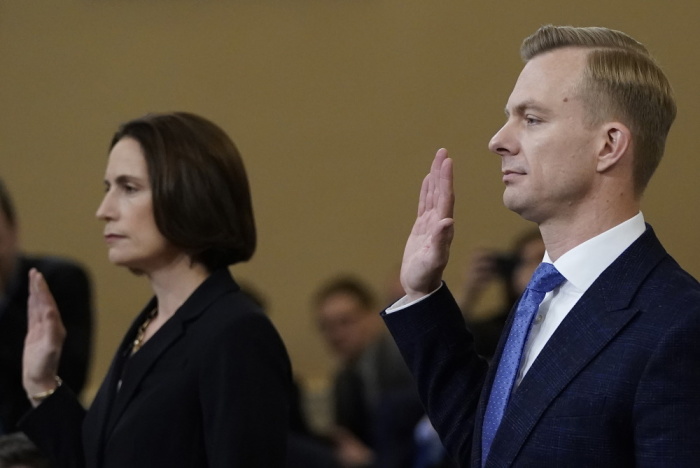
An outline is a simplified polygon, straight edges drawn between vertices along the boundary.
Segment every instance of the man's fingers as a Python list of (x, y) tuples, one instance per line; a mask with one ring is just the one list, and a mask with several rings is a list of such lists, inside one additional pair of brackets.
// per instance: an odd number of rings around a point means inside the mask
[(445, 150), (445, 158), (441, 165), (438, 178), (438, 186), (439, 194), (437, 204), (438, 204), (437, 208), (441, 218), (453, 218), (454, 208), (453, 170), (453, 163), (452, 159), (446, 157), (447, 154)]
[(428, 190), (430, 179), (430, 173), (424, 177), (421, 187), (421, 190), (419, 200), (417, 216), (420, 217), (426, 210), (426, 200), (428, 196)]
[(440, 179), (441, 168), (445, 159), (447, 156), (447, 152), (443, 147), (437, 151), (432, 163), (429, 178), (428, 196), (426, 202), (426, 209), (433, 209), (436, 205), (439, 199)]
[[(451, 192), (451, 173), (452, 175), (451, 163), (446, 149), (440, 148), (437, 152), (432, 162), (430, 171), (424, 179), (422, 184), (418, 210), (418, 216), (437, 207), (439, 209), (442, 195), (446, 187), (443, 186), (445, 178), (449, 178), (450, 183), (448, 188)], [(446, 166), (446, 161), (450, 161)]]
[(440, 220), (437, 231), (435, 234), (436, 238), (435, 243), (443, 248), (437, 250), (447, 255), (454, 235), (454, 220), (451, 218), (444, 218)]

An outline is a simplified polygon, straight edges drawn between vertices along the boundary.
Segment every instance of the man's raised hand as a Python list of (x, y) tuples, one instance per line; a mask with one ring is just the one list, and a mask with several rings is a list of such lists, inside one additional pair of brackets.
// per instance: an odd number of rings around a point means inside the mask
[(443, 148), (436, 153), (430, 172), (423, 181), (420, 194), (417, 217), (405, 247), (401, 271), (401, 282), (409, 300), (415, 300), (428, 294), (440, 286), (443, 272), (449, 257), (449, 251), (454, 232), (454, 222), (453, 218), (454, 202), (452, 161), (448, 156), (447, 150)]

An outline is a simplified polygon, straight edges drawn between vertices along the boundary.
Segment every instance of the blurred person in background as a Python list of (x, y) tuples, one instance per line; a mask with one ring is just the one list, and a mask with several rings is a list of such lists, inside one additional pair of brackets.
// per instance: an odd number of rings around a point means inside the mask
[(29, 439), (22, 432), (15, 432), (0, 436), (0, 468), (50, 468), (49, 461)]
[[(308, 419), (304, 406), (304, 398), (303, 387), (295, 377), (292, 382), (290, 397), (289, 430), (287, 445), (287, 454), (285, 462), (285, 468), (341, 468), (340, 462), (337, 457), (331, 441), (325, 437), (314, 432)], [(239, 278), (238, 282), (242, 292), (260, 308), (264, 313), (268, 314), (268, 301), (266, 296), (255, 286), (250, 282)]]
[[(499, 252), (488, 249), (478, 249), (473, 252), (466, 272), (462, 290), (462, 296), (458, 303), (467, 324), (474, 336), (474, 343), (477, 353), (490, 360), (492, 358), (511, 309), (525, 289), (532, 275), (544, 256), (545, 248), (538, 228), (523, 233), (515, 239), (511, 252)], [(501, 301), (498, 307), (479, 313), (479, 304), (486, 290), (494, 284), (498, 284), (502, 288)]]
[(29, 255), (22, 252), (20, 244), (20, 229), (18, 216), (11, 196), (4, 182), (0, 179), (0, 434), (14, 432), (21, 416), (31, 408), (22, 384), (22, 356), (27, 326), (28, 277), (30, 269), (36, 269), (42, 273), (61, 313), (61, 318), (67, 331), (67, 336), (58, 365), (58, 371), (66, 383), (79, 395), (83, 390), (86, 380), (91, 352), (93, 318), (91, 281), (85, 268), (73, 260), (48, 255)]
[(354, 467), (401, 468), (410, 465), (412, 454), (412, 431), (423, 411), (411, 376), (396, 347), (377, 313), (377, 301), (370, 287), (354, 276), (342, 275), (328, 281), (315, 293), (314, 312), (319, 329), (329, 348), (338, 359), (339, 367), (333, 381), (334, 422), (335, 426), (332, 435), (338, 456), (343, 466)]

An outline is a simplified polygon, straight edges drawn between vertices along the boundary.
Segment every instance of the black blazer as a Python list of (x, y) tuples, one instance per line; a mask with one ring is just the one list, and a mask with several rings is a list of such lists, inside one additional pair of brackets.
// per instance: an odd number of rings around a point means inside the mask
[[(698, 467), (700, 458), (700, 285), (667, 254), (649, 226), (646, 232), (601, 274), (557, 328), (512, 396), (486, 462), (485, 467), (531, 466), (546, 467)], [(481, 436), (483, 417), (495, 374), (477, 355), (454, 300), (445, 286), (434, 295), (408, 309), (384, 316), (415, 376), (427, 411), (449, 452), (465, 467), (481, 467)], [(511, 323), (509, 319), (493, 361), (498, 363)]]
[(20, 256), (5, 296), (0, 301), (0, 425), (8, 432), (16, 430), (16, 425), (21, 416), (31, 408), (22, 385), (22, 357), (27, 326), (28, 273), (31, 268), (37, 268), (43, 275), (57, 303), (67, 334), (59, 367), (59, 373), (67, 384), (79, 394), (85, 383), (91, 349), (92, 311), (91, 285), (87, 274), (83, 267), (72, 261), (63, 258), (42, 256)]
[(225, 268), (213, 273), (137, 353), (130, 357), (131, 343), (146, 313), (155, 306), (155, 299), (149, 303), (130, 328), (91, 407), (86, 414), (63, 386), (24, 418), (21, 427), (36, 443), (51, 455), (57, 467), (119, 468), (281, 467), (285, 458), (291, 373), (289, 361), (282, 341), (266, 316), (242, 293)]

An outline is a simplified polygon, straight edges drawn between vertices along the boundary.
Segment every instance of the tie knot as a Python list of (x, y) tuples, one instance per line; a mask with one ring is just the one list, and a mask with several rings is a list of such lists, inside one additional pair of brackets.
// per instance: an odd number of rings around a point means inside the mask
[(528, 285), (528, 288), (536, 291), (546, 293), (554, 289), (563, 283), (565, 279), (551, 263), (541, 263), (535, 271)]

